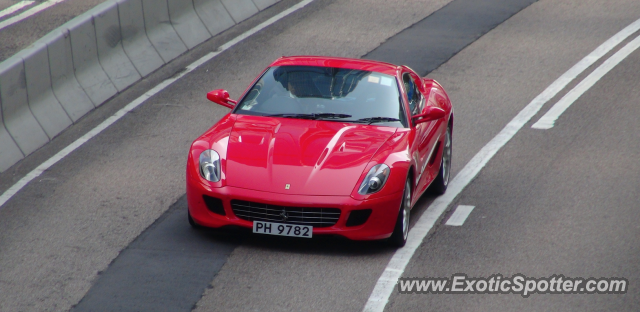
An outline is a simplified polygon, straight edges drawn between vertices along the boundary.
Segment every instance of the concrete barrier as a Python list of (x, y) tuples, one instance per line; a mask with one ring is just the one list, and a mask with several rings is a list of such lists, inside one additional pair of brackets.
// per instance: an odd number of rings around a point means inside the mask
[(236, 23), (239, 23), (259, 12), (258, 8), (256, 6), (251, 0), (222, 0), (222, 2), (229, 13)]
[(187, 48), (175, 31), (169, 20), (168, 8), (166, 0), (161, 1), (155, 0), (142, 0), (144, 15), (144, 21), (148, 37), (152, 44), (153, 44), (165, 63), (170, 61), (187, 51)]
[(23, 51), (19, 54), (22, 58), (24, 62), (26, 83), (28, 99), (28, 104), (34, 116), (50, 139), (54, 137), (73, 123), (53, 93), (50, 71), (49, 59), (46, 44), (38, 43), (32, 47)]
[(170, 20), (174, 28), (189, 50), (207, 40), (212, 36), (195, 12), (192, 0), (167, 0)]
[(235, 25), (235, 22), (220, 0), (194, 0), (194, 4), (195, 10), (198, 15), (211, 34), (213, 36), (214, 36)]
[(68, 30), (70, 34), (73, 60), (76, 78), (96, 107), (100, 105), (118, 92), (98, 61), (96, 34), (92, 15), (82, 15), (81, 18), (74, 19), (64, 25)]
[(110, 79), (119, 92), (125, 89), (141, 79), (141, 76), (127, 56), (122, 46), (122, 34), (120, 29), (120, 25), (117, 2), (107, 1), (100, 5), (90, 11), (94, 19), (97, 44), (97, 51), (99, 62)]
[(279, 1), (280, 0), (253, 0), (253, 1), (257, 8), (261, 11), (267, 8), (268, 7), (273, 5)]
[(3, 172), (9, 168), (14, 164), (22, 159), (24, 155), (13, 139), (8, 132), (4, 124), (4, 117), (2, 111), (2, 100), (0, 97), (0, 164), (0, 172)]
[(16, 55), (0, 63), (0, 172), (4, 171), (49, 141), (88, 112), (188, 50), (279, 1), (274, 0), (107, 0), (101, 4), (53, 31)]
[(3, 172), (19, 161), (25, 157), (20, 150), (7, 131), (2, 120), (2, 115), (0, 109), (0, 146), (3, 148), (0, 148), (0, 172)]
[(59, 29), (44, 37), (42, 41), (47, 45), (49, 59), (51, 79), (54, 93), (55, 96), (73, 122), (77, 121), (81, 117), (94, 108), (94, 105), (81, 86), (78, 82), (74, 73), (70, 37), (66, 29), (62, 30)]
[(0, 64), (0, 103), (4, 120), (4, 125), (11, 136), (24, 155), (28, 155), (48, 142), (49, 138), (33, 115), (27, 103), (27, 91), (24, 64), (22, 58), (16, 55), (12, 57)]
[(144, 22), (144, 18), (141, 0), (118, 0), (117, 3), (120, 20), (120, 24), (122, 43), (125, 52), (130, 60), (142, 77), (144, 77), (164, 65), (164, 62), (149, 40), (146, 33)]

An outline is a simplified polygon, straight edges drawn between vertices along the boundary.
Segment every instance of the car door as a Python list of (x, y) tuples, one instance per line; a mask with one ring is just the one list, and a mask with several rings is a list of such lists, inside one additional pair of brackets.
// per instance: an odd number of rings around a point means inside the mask
[[(436, 162), (436, 155), (439, 151), (438, 142), (441, 141), (439, 128), (443, 120), (434, 120), (416, 125), (416, 131), (418, 147), (419, 161), (418, 174), (416, 191), (419, 195), (425, 190), (433, 180), (438, 172), (438, 168), (439, 163)], [(428, 106), (434, 106), (441, 107), (438, 103), (438, 97), (437, 86), (432, 83), (427, 83), (415, 73), (410, 73), (410, 76), (416, 89), (416, 94), (414, 100), (416, 104), (415, 111), (412, 111), (412, 116), (415, 115), (425, 113)]]
[[(426, 141), (428, 129), (428, 123), (423, 123), (415, 125), (412, 121), (412, 125), (414, 132), (414, 143), (411, 149), (411, 156), (416, 167), (413, 184), (414, 186), (414, 193), (419, 190), (422, 184), (422, 174), (424, 167), (426, 161), (423, 156), (427, 147), (427, 143)], [(408, 105), (409, 113), (411, 117), (415, 116), (421, 113), (425, 103), (425, 94), (420, 90), (421, 80), (415, 79), (418, 76), (408, 71), (402, 72), (401, 80)], [(417, 196), (413, 198), (416, 200)]]

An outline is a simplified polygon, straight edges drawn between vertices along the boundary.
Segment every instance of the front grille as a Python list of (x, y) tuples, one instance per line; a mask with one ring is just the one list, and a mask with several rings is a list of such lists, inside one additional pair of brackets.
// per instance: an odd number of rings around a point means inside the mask
[(334, 208), (320, 208), (298, 207), (290, 207), (251, 202), (239, 200), (232, 200), (231, 205), (232, 211), (238, 218), (249, 221), (262, 221), (283, 223), (305, 225), (316, 227), (329, 227), (335, 225), (339, 218), (341, 213), (340, 209)]

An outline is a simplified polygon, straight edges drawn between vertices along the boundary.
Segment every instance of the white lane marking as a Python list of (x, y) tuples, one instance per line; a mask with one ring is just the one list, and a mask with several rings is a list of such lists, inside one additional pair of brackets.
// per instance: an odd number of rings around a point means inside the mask
[(445, 224), (445, 225), (454, 226), (462, 226), (472, 211), (475, 207), (476, 206), (460, 205), (455, 209), (454, 213), (449, 217), (449, 218)]
[(1, 11), (0, 12), (0, 19), (4, 18), (6, 16), (14, 13), (34, 3), (36, 1), (21, 1)]
[(538, 129), (549, 129), (554, 127), (555, 122), (563, 112), (567, 109), (579, 98), (605, 75), (633, 52), (640, 47), (640, 37), (637, 37), (622, 48), (608, 59), (570, 91), (560, 100), (546, 113), (535, 123), (533, 124), (531, 128)]
[(153, 96), (198, 67), (241, 41), (267, 27), (312, 2), (314, 0), (305, 0), (276, 15), (230, 41), (224, 44), (216, 51), (208, 54), (188, 66), (177, 76), (166, 80), (145, 93), (130, 103), (87, 133), (59, 152), (30, 172), (12, 186), (0, 196), (0, 208), (11, 198), (26, 185), (31, 181), (39, 176), (46, 170), (94, 137), (128, 113), (143, 103), (148, 99)]
[(10, 18), (1, 22), (0, 23), (0, 30), (4, 29), (4, 28), (19, 22), (44, 10), (56, 4), (57, 4), (62, 2), (66, 0), (49, 0), (42, 3), (20, 14)]
[(415, 251), (449, 205), (472, 180), (486, 164), (541, 108), (544, 104), (552, 98), (581, 73), (621, 42), (640, 28), (640, 18), (601, 45), (562, 75), (535, 98), (522, 110), (489, 142), (471, 159), (449, 184), (447, 192), (436, 199), (426, 210), (410, 231), (406, 245), (402, 248), (398, 249), (392, 257), (387, 267), (395, 270), (385, 270), (376, 284), (363, 310), (367, 312), (382, 312), (397, 284), (398, 279), (404, 271)]

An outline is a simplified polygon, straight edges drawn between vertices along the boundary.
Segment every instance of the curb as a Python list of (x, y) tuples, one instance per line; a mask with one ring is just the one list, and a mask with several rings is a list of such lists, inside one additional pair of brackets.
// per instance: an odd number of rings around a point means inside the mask
[(28, 48), (0, 63), (0, 174), (48, 142), (87, 113), (172, 60), (205, 41), (280, 1), (275, 0), (108, 0), (66, 23), (37, 41)]

